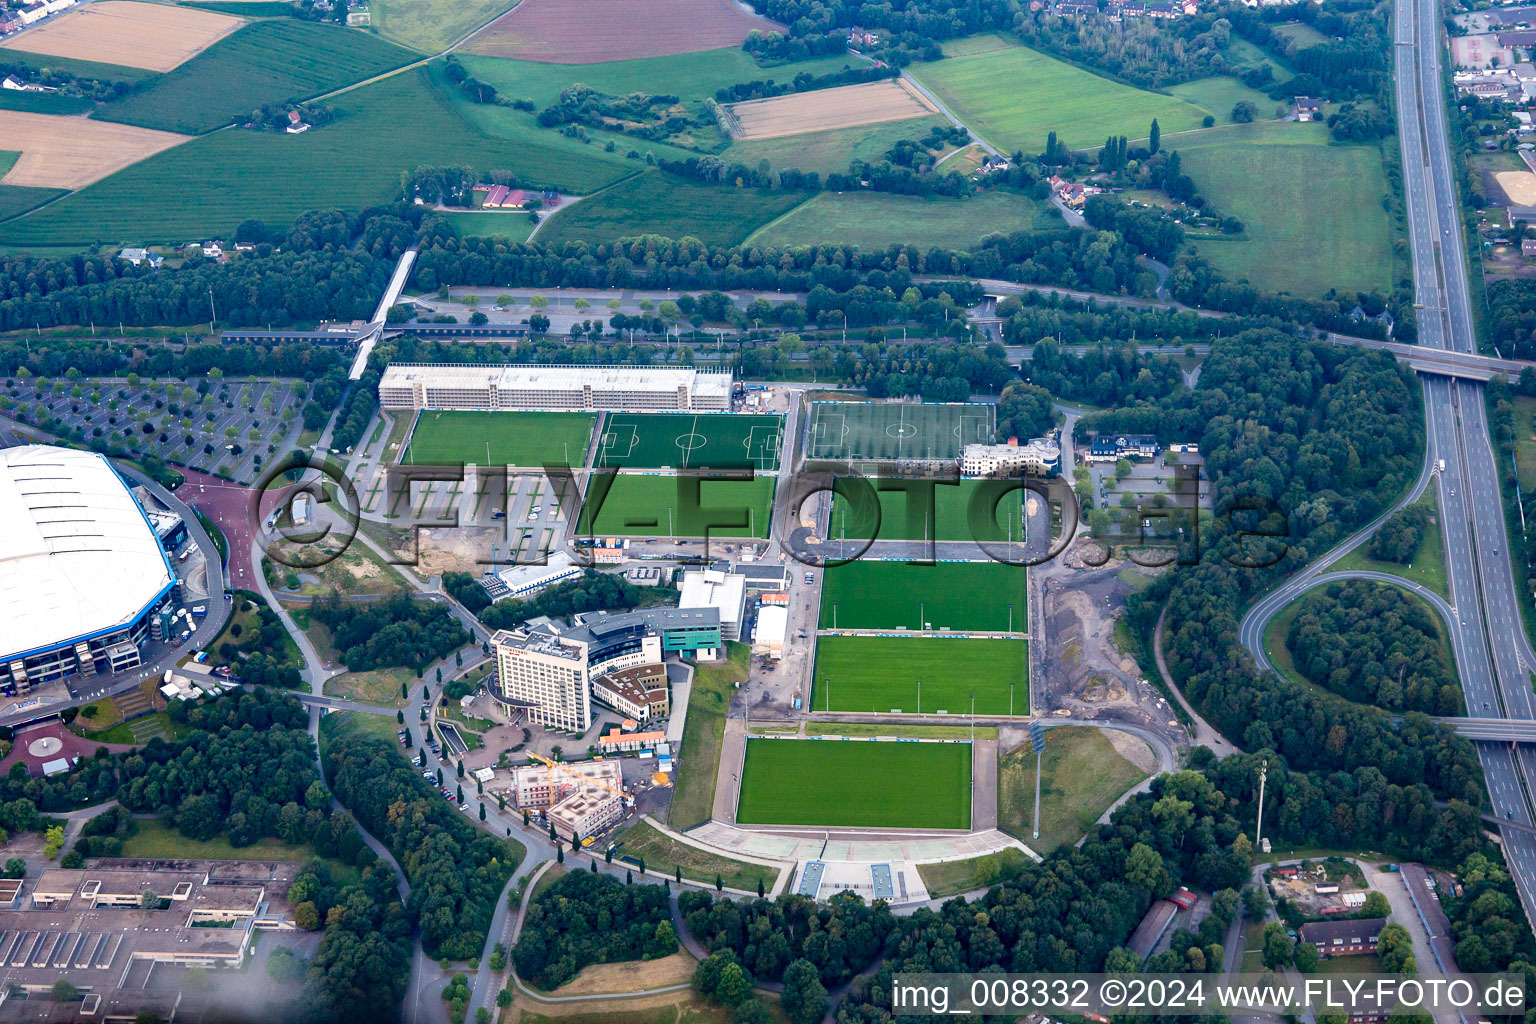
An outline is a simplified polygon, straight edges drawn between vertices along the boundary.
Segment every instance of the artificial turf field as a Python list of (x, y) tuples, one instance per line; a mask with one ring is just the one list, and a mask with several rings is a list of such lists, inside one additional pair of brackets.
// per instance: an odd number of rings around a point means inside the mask
[(971, 745), (964, 743), (764, 739), (748, 740), (737, 817), (740, 823), (962, 829), (970, 827)]
[(783, 429), (783, 417), (768, 415), (726, 414), (649, 414), (615, 413), (606, 416), (593, 468), (744, 469), (749, 467), (760, 472), (777, 469)]
[(1028, 714), (1027, 641), (1011, 639), (969, 639), (941, 637), (823, 635), (818, 638), (811, 705), (812, 711), (939, 713), (969, 716), (974, 692), (976, 714)]
[(952, 403), (944, 404), (815, 402), (812, 407), (807, 430), (807, 457), (814, 459), (869, 460), (952, 460), (959, 457), (964, 444), (992, 442), (994, 430), (995, 407), (978, 403)]
[(486, 464), (488, 445), (490, 465), (531, 467), (551, 464), (583, 466), (596, 415), (583, 412), (422, 411), (419, 416), (408, 447), (399, 460), (419, 465)]
[[(962, 480), (955, 483), (915, 480), (865, 478), (868, 489), (857, 482), (860, 478), (838, 478), (835, 482), (829, 532), (829, 539), (925, 540), (994, 542), (1021, 541), (1023, 491), (1011, 480)], [(932, 483), (932, 499), (929, 507), (928, 485)]]
[(664, 474), (592, 474), (578, 529), (584, 536), (709, 537), (768, 537), (776, 478), (770, 477), (722, 480)]
[(1026, 631), (1026, 568), (998, 562), (942, 562), (914, 565), (905, 562), (859, 559), (825, 571), (819, 624), (822, 629), (921, 629), (920, 616), (935, 629), (994, 631)]

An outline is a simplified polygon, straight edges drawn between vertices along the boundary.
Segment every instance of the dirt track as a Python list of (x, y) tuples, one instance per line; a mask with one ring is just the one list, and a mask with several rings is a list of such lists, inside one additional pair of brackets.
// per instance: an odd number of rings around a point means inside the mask
[[(747, 13), (728, 0), (571, 0), (526, 0), (491, 24), (467, 48), (467, 52), (550, 63), (582, 64), (686, 53), (740, 45), (751, 30), (783, 30), (771, 21)], [(664, 91), (665, 82), (657, 82), (657, 91)]]
[(733, 135), (742, 139), (765, 139), (921, 117), (938, 111), (903, 80), (886, 80), (733, 104), (727, 107)]
[(172, 70), (245, 23), (243, 19), (192, 8), (118, 0), (100, 0), (66, 12), (0, 45), (28, 52), (166, 72)]
[(20, 150), (21, 156), (0, 182), (7, 185), (77, 189), (152, 155), (186, 141), (188, 136), (83, 118), (0, 110), (0, 136), (6, 149)]

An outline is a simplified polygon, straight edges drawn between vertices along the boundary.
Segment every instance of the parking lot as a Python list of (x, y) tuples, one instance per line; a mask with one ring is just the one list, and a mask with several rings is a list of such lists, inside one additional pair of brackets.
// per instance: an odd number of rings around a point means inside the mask
[(303, 382), (265, 379), (82, 379), (71, 380), (11, 379), (4, 392), (12, 414), (44, 428), (77, 432), (89, 440), (121, 446), (127, 450), (239, 482), (254, 481), (266, 461), (294, 447), (303, 424), (298, 412), (307, 386)]

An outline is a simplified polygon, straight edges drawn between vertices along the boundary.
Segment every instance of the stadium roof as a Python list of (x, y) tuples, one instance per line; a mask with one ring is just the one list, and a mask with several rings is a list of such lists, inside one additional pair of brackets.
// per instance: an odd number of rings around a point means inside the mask
[(128, 624), (173, 583), (170, 568), (151, 526), (126, 485), (102, 455), (40, 444), (0, 450), (0, 520), (7, 528), (0, 532), (0, 658), (54, 646)]

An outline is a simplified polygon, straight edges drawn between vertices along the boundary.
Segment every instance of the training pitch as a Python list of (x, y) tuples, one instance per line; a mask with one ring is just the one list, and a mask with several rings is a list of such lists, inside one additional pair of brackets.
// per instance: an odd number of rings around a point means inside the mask
[(932, 404), (893, 403), (889, 404), (814, 402), (807, 430), (807, 457), (813, 459), (858, 460), (955, 460), (966, 443), (991, 443), (994, 432), (994, 407), (978, 403)]
[(831, 740), (750, 739), (747, 745), (737, 816), (739, 823), (800, 825), (964, 829), (970, 826), (970, 744)]
[(1024, 492), (1015, 480), (995, 479), (946, 482), (916, 479), (839, 477), (834, 481), (828, 535), (833, 540), (860, 540), (864, 539), (966, 541), (1000, 544), (1022, 541)]
[(977, 715), (1027, 714), (1029, 710), (1027, 641), (1011, 639), (969, 639), (946, 637), (829, 636), (818, 637), (811, 707), (812, 711), (947, 714), (964, 717), (971, 713), (973, 693)]
[(585, 536), (621, 535), (666, 538), (767, 538), (776, 480), (772, 477), (719, 480), (693, 475), (662, 475), (593, 473), (589, 478), (578, 532)]
[(819, 626), (824, 629), (920, 629), (1024, 633), (1027, 629), (1026, 568), (998, 562), (938, 562), (914, 565), (904, 562), (861, 559), (825, 571)]
[(584, 412), (518, 412), (426, 411), (420, 413), (406, 451), (402, 452), (398, 462), (419, 465), (446, 465), (467, 464), (534, 468), (550, 464), (582, 467), (596, 417)]
[(783, 429), (782, 417), (767, 415), (723, 414), (647, 414), (611, 413), (606, 416), (593, 468), (738, 469), (752, 468), (760, 473), (777, 469)]

